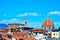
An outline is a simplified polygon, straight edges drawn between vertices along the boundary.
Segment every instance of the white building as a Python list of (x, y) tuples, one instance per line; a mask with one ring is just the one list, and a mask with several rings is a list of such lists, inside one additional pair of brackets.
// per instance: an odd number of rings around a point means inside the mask
[(59, 38), (59, 30), (55, 29), (53, 30), (52, 31), (52, 36), (51, 34), (52, 38)]

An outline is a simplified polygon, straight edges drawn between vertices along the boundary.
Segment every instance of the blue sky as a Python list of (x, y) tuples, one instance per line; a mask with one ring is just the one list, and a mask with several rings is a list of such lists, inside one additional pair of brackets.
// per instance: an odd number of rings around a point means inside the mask
[(24, 23), (24, 18), (28, 18), (28, 26), (30, 26), (36, 28), (41, 28), (41, 27), (43, 23), (45, 19), (46, 21), (46, 19), (49, 14), (50, 19), (54, 22), (56, 28), (60, 27), (60, 0), (0, 0), (0, 23), (7, 23), (5, 24), (10, 23), (14, 23), (12, 22), (20, 23)]

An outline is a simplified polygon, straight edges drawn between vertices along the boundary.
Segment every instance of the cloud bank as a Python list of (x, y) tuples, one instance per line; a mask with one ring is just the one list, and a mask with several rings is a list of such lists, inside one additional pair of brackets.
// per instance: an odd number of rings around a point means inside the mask
[(48, 15), (60, 15), (60, 11), (52, 11), (48, 13), (50, 14)]
[(42, 15), (35, 12), (33, 13), (22, 13), (24, 14), (21, 13), (17, 15), (18, 17), (21, 16), (40, 16)]

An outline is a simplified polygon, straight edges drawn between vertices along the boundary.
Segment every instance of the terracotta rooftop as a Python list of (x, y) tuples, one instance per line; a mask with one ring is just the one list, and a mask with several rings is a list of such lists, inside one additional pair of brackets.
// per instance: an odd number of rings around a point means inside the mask
[(24, 31), (26, 32), (21, 32), (21, 36), (22, 34), (23, 36), (29, 33), (28, 31)]
[(45, 27), (49, 27), (49, 26), (53, 27), (54, 25), (54, 24), (48, 17), (44, 22), (42, 26)]
[(9, 34), (6, 33), (2, 33), (2, 37), (5, 37)]
[(16, 30), (12, 30), (12, 32), (19, 32)]
[(5, 29), (1, 29), (4, 30), (9, 30), (9, 28), (3, 28)]
[(24, 35), (23, 37), (22, 35), (18, 33), (16, 34), (12, 34), (11, 36), (17, 40), (22, 39), (24, 39)]
[(35, 28), (37, 29), (32, 29), (33, 32), (44, 32), (44, 30), (39, 28)]
[(8, 38), (7, 38), (3, 38), (3, 40), (12, 40)]
[(5, 33), (7, 31), (5, 30), (0, 30), (0, 33)]
[(26, 38), (23, 40), (37, 40), (34, 38)]

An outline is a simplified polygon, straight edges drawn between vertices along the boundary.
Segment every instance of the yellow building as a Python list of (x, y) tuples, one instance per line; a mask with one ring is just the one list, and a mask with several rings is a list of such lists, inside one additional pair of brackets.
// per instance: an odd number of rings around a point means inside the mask
[(53, 38), (59, 38), (59, 34), (58, 30), (53, 30), (51, 36)]

